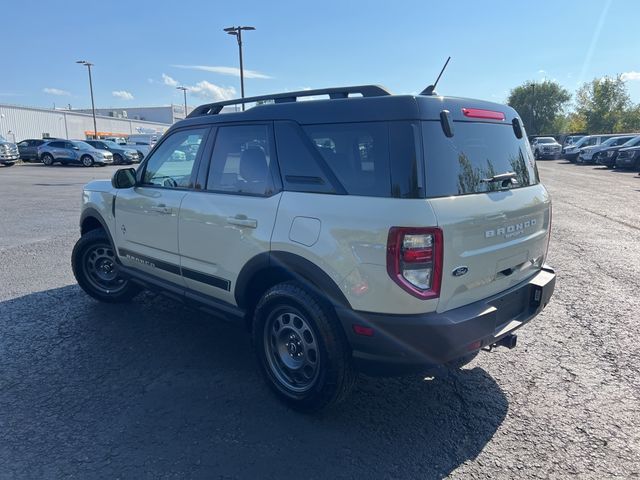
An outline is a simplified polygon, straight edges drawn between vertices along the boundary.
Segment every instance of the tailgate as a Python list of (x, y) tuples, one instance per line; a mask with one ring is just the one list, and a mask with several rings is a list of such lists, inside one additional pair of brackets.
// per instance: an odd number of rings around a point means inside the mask
[(444, 243), (443, 275), (438, 312), (442, 312), (474, 302), (501, 292), (526, 279), (540, 270), (546, 253), (550, 219), (550, 198), (542, 184), (530, 187), (499, 192), (431, 199), (431, 204), (443, 233)]

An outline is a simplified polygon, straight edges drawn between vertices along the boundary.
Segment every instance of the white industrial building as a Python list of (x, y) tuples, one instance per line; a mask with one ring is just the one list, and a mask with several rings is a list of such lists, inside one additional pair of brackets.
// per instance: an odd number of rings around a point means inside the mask
[[(47, 138), (84, 139), (91, 138), (94, 134), (93, 118), (91, 114), (77, 111), (39, 108), (0, 104), (0, 134), (8, 140), (17, 142), (29, 138)], [(132, 134), (141, 133), (155, 133), (162, 134), (170, 127), (172, 122), (157, 122), (101, 115), (96, 115), (96, 120), (98, 135), (102, 137), (111, 136), (125, 137)]]
[[(124, 107), (102, 108), (97, 108), (95, 113), (105, 116), (117, 118), (125, 118), (155, 122), (172, 124), (185, 118), (184, 109), (184, 105), (169, 105), (165, 106), (145, 107)], [(91, 109), (76, 109), (75, 111), (86, 113), (91, 113)], [(188, 114), (194, 109), (192, 107), (188, 107)]]

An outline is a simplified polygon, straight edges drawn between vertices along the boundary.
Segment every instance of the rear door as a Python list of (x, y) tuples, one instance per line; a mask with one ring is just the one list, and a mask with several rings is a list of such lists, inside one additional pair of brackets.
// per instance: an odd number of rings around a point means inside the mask
[[(550, 217), (550, 196), (539, 181), (537, 169), (525, 135), (519, 140), (510, 121), (487, 121), (467, 119), (454, 122), (454, 136), (445, 137), (440, 122), (423, 122), (423, 134), (427, 193), (444, 237), (443, 277), (438, 311), (444, 311), (471, 303), (501, 292), (531, 276), (541, 268), (546, 254)], [(514, 173), (514, 181), (496, 182), (489, 180), (502, 173)]]
[(181, 204), (193, 183), (194, 165), (203, 151), (209, 128), (190, 128), (175, 131), (163, 141), (142, 167), (138, 177), (138, 185), (134, 188), (118, 190), (115, 204), (116, 242), (120, 259), (124, 265), (135, 268), (183, 287), (180, 269), (178, 238), (178, 216)]
[(180, 214), (179, 236), (182, 272), (186, 286), (192, 290), (235, 305), (234, 288), (241, 269), (253, 258), (270, 250), (270, 243), (281, 195), (276, 167), (272, 127), (270, 123), (218, 127), (210, 164), (203, 171), (203, 189), (188, 193), (182, 203)]

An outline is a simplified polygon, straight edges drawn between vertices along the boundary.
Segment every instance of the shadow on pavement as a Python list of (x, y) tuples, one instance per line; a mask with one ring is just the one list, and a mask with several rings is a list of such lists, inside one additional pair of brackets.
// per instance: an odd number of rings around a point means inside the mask
[(420, 378), (382, 379), (362, 378), (350, 399), (334, 409), (310, 417), (296, 413), (277, 402), (259, 377), (243, 326), (222, 322), (159, 296), (144, 294), (128, 305), (103, 305), (88, 298), (76, 285), (32, 294), (0, 303), (0, 476), (15, 478), (103, 477), (116, 478), (284, 478), (294, 475), (303, 478), (440, 478), (479, 454), (506, 416), (509, 404), (500, 388), (484, 370), (475, 367), (429, 381)]

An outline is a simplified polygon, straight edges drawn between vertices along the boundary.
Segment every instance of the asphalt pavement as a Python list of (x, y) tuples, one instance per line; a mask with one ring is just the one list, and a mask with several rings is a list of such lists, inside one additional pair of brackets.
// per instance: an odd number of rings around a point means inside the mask
[(149, 292), (127, 305), (105, 305), (92, 300), (77, 287), (70, 269), (70, 252), (79, 234), (78, 222), (82, 184), (94, 178), (108, 178), (117, 167), (91, 168), (23, 165), (0, 169), (0, 479), (69, 478), (222, 478), (226, 479), (287, 478), (554, 478), (640, 478), (640, 223), (639, 218), (640, 178), (636, 173), (573, 165), (561, 160), (538, 162), (541, 177), (553, 196), (553, 229), (549, 261), (558, 272), (556, 294), (542, 315), (519, 331), (518, 348), (481, 354), (463, 370), (434, 378), (360, 379), (352, 396), (338, 407), (312, 416), (291, 411), (276, 400), (259, 377), (248, 337), (241, 326), (205, 315)]

